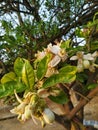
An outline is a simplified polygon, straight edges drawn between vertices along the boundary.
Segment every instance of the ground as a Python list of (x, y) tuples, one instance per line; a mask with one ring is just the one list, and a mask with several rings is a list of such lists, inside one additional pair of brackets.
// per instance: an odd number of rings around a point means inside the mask
[[(49, 125), (48, 125), (44, 128), (43, 129), (41, 125), (39, 121), (38, 124), (39, 125), (33, 124), (35, 123), (31, 120), (29, 120), (24, 124), (19, 122), (16, 118), (8, 119), (6, 118), (13, 117), (13, 115), (8, 111), (12, 108), (8, 106), (3, 106), (1, 103), (0, 108), (0, 130), (25, 130), (29, 129), (30, 130), (52, 130), (50, 129), (57, 130), (66, 130), (61, 125), (55, 122), (53, 124)], [(94, 96), (96, 97), (88, 103), (85, 107), (84, 112), (85, 113), (84, 116), (85, 120), (89, 122), (85, 122), (89, 124), (90, 122), (92, 126), (93, 125), (95, 124), (93, 123), (97, 123), (98, 124), (97, 120), (98, 122), (98, 96)]]

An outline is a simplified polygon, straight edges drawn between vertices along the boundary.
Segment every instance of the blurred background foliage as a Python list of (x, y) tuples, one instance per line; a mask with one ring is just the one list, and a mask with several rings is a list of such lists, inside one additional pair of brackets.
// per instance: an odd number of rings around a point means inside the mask
[[(97, 21), (98, 2), (95, 0), (4, 0), (6, 1), (0, 0), (0, 69), (1, 67), (0, 72), (1, 76), (10, 70), (13, 64), (13, 63), (17, 57), (23, 57), (27, 59), (31, 62), (33, 61), (34, 56), (37, 51), (42, 49), (47, 46), (50, 42), (53, 44), (55, 44), (61, 40), (65, 40), (70, 39), (70, 44), (74, 47), (79, 46), (85, 43), (86, 41), (86, 45), (88, 49), (89, 52), (92, 47), (92, 50), (96, 50), (98, 48), (97, 33), (98, 35), (97, 27), (98, 19)], [(95, 14), (97, 14), (96, 15), (95, 19), (93, 19)], [(90, 35), (90, 38), (87, 37)]]

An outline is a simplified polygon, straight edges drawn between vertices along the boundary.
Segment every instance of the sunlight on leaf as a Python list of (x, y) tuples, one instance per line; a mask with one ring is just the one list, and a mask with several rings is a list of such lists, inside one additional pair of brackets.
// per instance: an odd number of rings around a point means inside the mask
[(17, 76), (22, 77), (22, 71), (24, 63), (23, 59), (19, 57), (15, 60), (14, 65), (14, 70), (17, 75)]
[(28, 88), (32, 89), (33, 87), (35, 78), (34, 77), (34, 72), (33, 68), (30, 64), (29, 61), (24, 59), (24, 63), (25, 62), (23, 66), (22, 73), (22, 80)]
[(3, 84), (10, 81), (15, 81), (16, 77), (16, 74), (14, 72), (10, 72), (6, 74), (2, 77), (1, 82)]
[(12, 96), (10, 95), (14, 94), (14, 90), (16, 90), (16, 92), (23, 92), (26, 88), (27, 90), (27, 85), (26, 87), (23, 83), (19, 82), (12, 81), (2, 84), (0, 84), (0, 98), (8, 96)]

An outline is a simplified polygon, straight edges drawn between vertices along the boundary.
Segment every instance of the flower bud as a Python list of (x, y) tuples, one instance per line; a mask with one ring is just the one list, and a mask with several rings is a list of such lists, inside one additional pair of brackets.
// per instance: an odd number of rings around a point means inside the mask
[(84, 68), (87, 69), (90, 67), (90, 62), (88, 60), (84, 60), (83, 63)]
[(55, 118), (54, 114), (49, 108), (45, 108), (43, 112), (43, 117), (46, 123), (50, 124), (51, 123), (55, 120)]

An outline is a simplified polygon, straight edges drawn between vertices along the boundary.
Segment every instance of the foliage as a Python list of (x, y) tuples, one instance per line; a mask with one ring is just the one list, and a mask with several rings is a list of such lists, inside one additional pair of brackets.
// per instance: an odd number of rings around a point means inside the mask
[[(14, 62), (17, 57), (23, 57), (31, 61), (34, 57), (34, 54), (37, 50), (42, 49), (42, 46), (46, 47), (48, 43), (52, 42), (55, 43), (55, 40), (61, 40), (63, 36), (63, 39), (67, 39), (67, 37), (70, 37), (70, 41), (74, 47), (75, 43), (71, 41), (77, 36), (73, 35), (75, 32), (75, 28), (84, 26), (87, 22), (88, 20), (92, 20), (94, 15), (96, 12), (98, 8), (98, 3), (88, 2), (84, 0), (76, 0), (78, 1), (68, 0), (63, 1), (57, 0), (47, 0), (45, 1), (41, 0), (27, 1), (29, 0), (13, 1), (15, 0), (9, 1), (4, 1), (0, 0), (0, 17), (1, 15), (0, 22), (0, 29), (1, 27), (0, 34), (0, 52), (1, 62), (2, 60), (7, 67), (8, 64), (9, 68), (7, 71), (9, 71), (10, 67), (11, 66), (12, 66)], [(88, 8), (84, 7), (88, 6)], [(75, 17), (77, 17), (77, 21), (76, 19)]]
[[(87, 2), (89, 1), (78, 0), (74, 2), (71, 0), (62, 1), (48, 0), (44, 1), (42, 0), (28, 1), (16, 1), (12, 0), (9, 5), (7, 1), (1, 1), (1, 6), (0, 7), (2, 16), (6, 16), (8, 12), (13, 17), (18, 19), (17, 25), (14, 20), (11, 19), (7, 21), (7, 19), (2, 18), (0, 22), (1, 26), (0, 45), (0, 57), (1, 55), (0, 66), (1, 68), (0, 73), (2, 74), (0, 82), (0, 98), (10, 97), (14, 94), (19, 104), (15, 108), (10, 111), (17, 115), (19, 120), (24, 122), (31, 117), (35, 123), (35, 117), (41, 121), (43, 127), (47, 124), (51, 123), (55, 120), (57, 120), (56, 117), (62, 118), (60, 123), (67, 129), (71, 126), (70, 130), (71, 129), (76, 129), (82, 130), (86, 128), (83, 124), (81, 117), (81, 115), (77, 114), (84, 106), (88, 101), (88, 97), (89, 99), (93, 98), (98, 91), (98, 37), (97, 39), (98, 31), (98, 21), (97, 17), (98, 3), (93, 1)], [(80, 102), (76, 107), (74, 101)], [(62, 114), (58, 113), (57, 108), (61, 111)], [(65, 105), (68, 111), (65, 112)], [(85, 104), (81, 104), (83, 100)], [(65, 122), (67, 122), (67, 126), (65, 126)], [(74, 94), (75, 99), (72, 98)], [(21, 98), (17, 95), (21, 95)]]

